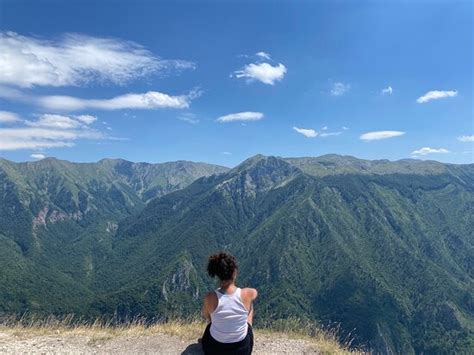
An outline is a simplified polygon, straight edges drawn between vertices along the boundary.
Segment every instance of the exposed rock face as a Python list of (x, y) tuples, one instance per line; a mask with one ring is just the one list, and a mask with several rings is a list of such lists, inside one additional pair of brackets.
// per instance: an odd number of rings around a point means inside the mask
[(65, 213), (55, 209), (51, 211), (49, 207), (45, 206), (44, 208), (40, 210), (37, 216), (33, 219), (32, 223), (33, 231), (35, 232), (41, 227), (46, 227), (48, 223), (54, 224), (62, 222), (68, 220), (79, 221), (83, 219), (84, 214), (80, 211), (73, 212), (69, 213)]
[(115, 234), (118, 228), (118, 224), (110, 221), (108, 221), (106, 227), (106, 232)]
[(186, 293), (190, 295), (195, 299), (199, 299), (199, 288), (196, 283), (197, 277), (196, 269), (191, 262), (186, 259), (179, 263), (173, 271), (163, 283), (162, 288), (162, 294), (166, 301), (168, 301), (170, 294), (182, 293)]
[(45, 206), (42, 210), (40, 210), (37, 216), (33, 219), (32, 223), (33, 231), (35, 231), (41, 226), (45, 227), (46, 225), (46, 218), (49, 210), (48, 207)]
[(70, 220), (77, 221), (82, 220), (84, 214), (80, 211), (69, 213), (67, 214), (63, 212), (61, 212), (57, 210), (52, 210), (48, 218), (49, 222), (55, 224), (53, 223), (58, 223), (66, 220)]

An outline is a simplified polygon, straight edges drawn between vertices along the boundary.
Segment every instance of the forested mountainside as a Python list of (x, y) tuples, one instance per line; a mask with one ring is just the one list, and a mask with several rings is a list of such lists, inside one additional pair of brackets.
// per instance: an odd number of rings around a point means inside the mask
[[(137, 192), (115, 206), (118, 212), (129, 206), (118, 224), (109, 224), (106, 215), (95, 218), (91, 226), (86, 223), (87, 218), (44, 218), (44, 223), (35, 222), (39, 213), (48, 207), (47, 217), (53, 215), (54, 195), (48, 190), (31, 206), (38, 206), (33, 214), (26, 206), (24, 216), (7, 212), (26, 204), (20, 199), (6, 199), (7, 194), (2, 190), (0, 257), (2, 265), (0, 295), (2, 311), (31, 310), (45, 312), (76, 312), (90, 316), (113, 315), (124, 318), (139, 314), (154, 317), (184, 315), (197, 312), (203, 293), (214, 285), (204, 272), (207, 255), (223, 248), (235, 254), (240, 262), (239, 284), (256, 286), (260, 291), (256, 321), (297, 316), (328, 324), (341, 323), (343, 335), (350, 332), (355, 338), (355, 345), (366, 345), (381, 352), (414, 353), (468, 352), (474, 345), (474, 165), (456, 165), (410, 160), (396, 161), (368, 161), (334, 155), (315, 158), (286, 158), (254, 156), (230, 171), (212, 166), (217, 175), (204, 174), (188, 186), (149, 201)], [(12, 185), (30, 185), (22, 182), (33, 178), (23, 172), (17, 172), (22, 178), (10, 179)], [(29, 247), (22, 245), (27, 227), (31, 232)], [(141, 190), (124, 182), (131, 192)], [(9, 232), (16, 225), (26, 229)]]
[(199, 177), (227, 171), (227, 168), (208, 164), (182, 161), (159, 164), (133, 163), (118, 159), (104, 159), (97, 163), (75, 163), (49, 158), (37, 162), (15, 163), (0, 158), (0, 312), (25, 312), (84, 313), (94, 294), (89, 284), (94, 274), (95, 265), (111, 253), (112, 240), (119, 221), (142, 210), (148, 201), (186, 186)]

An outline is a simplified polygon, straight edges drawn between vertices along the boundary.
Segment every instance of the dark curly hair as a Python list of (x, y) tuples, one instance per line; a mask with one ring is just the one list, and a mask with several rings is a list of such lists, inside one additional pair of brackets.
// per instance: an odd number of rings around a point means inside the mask
[(238, 268), (237, 263), (235, 257), (228, 253), (224, 252), (220, 252), (210, 256), (208, 261), (207, 270), (208, 274), (212, 277), (217, 276), (222, 281), (232, 280), (234, 273)]

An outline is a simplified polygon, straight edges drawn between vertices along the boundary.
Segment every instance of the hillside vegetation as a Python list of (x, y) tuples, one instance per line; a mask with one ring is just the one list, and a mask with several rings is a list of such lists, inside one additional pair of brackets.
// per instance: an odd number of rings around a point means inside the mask
[(30, 311), (41, 314), (62, 314), (74, 312), (85, 317), (112, 317), (125, 321), (138, 315), (153, 319), (184, 317), (198, 312), (203, 292), (216, 286), (204, 273), (207, 256), (219, 249), (230, 250), (240, 262), (239, 283), (259, 288), (256, 325), (296, 317), (328, 326), (340, 325), (340, 339), (353, 338), (352, 346), (370, 348), (383, 353), (435, 353), (468, 352), (474, 348), (474, 165), (455, 165), (409, 160), (396, 161), (368, 161), (334, 155), (312, 158), (279, 158), (258, 155), (229, 170), (209, 165), (200, 177), (191, 174), (183, 183), (167, 184), (153, 199), (146, 193), (152, 189), (130, 181), (148, 181), (148, 186), (157, 186), (154, 177), (149, 180), (122, 174), (103, 184), (102, 162), (78, 175), (57, 168), (57, 161), (39, 169), (33, 162), (25, 173), (20, 165), (3, 161), (1, 166), (0, 249), (0, 309), (3, 313)]
[(227, 168), (208, 164), (182, 161), (158, 164), (134, 163), (118, 159), (104, 159), (97, 163), (73, 163), (52, 158), (48, 158), (37, 162), (15, 163), (0, 158), (0, 312), (34, 312), (62, 314), (73, 313), (84, 314), (93, 297), (93, 291), (89, 286), (93, 276), (95, 265), (111, 253), (113, 236), (121, 220), (142, 210), (149, 200), (187, 186), (199, 177), (227, 171)]

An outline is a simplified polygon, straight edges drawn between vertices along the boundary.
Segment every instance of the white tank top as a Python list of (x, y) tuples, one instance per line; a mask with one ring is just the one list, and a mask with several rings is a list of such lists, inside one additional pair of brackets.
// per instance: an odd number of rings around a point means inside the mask
[(248, 315), (248, 311), (242, 302), (241, 297), (241, 289), (237, 287), (233, 294), (224, 294), (219, 291), (215, 290), (218, 300), (218, 304), (215, 310), (210, 314), (211, 318), (210, 335), (217, 341), (223, 343), (232, 343), (241, 341), (246, 337), (248, 329), (247, 319)]

